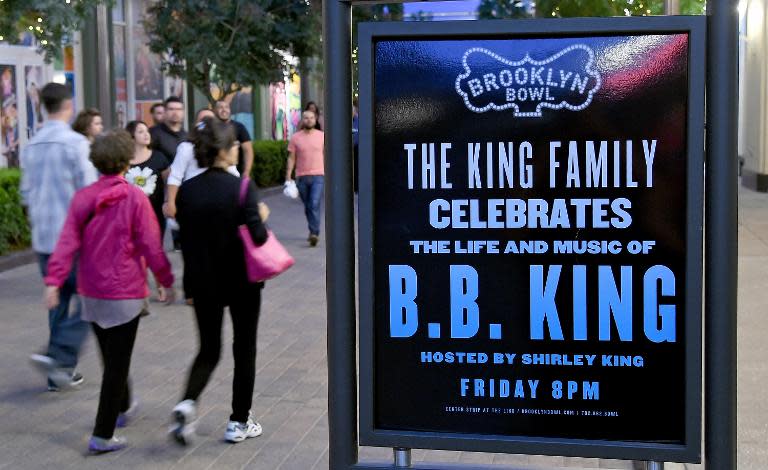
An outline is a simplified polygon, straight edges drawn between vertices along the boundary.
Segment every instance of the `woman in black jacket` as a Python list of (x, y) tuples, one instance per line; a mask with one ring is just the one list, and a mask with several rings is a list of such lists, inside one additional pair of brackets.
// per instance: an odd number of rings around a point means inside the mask
[(261, 434), (262, 428), (250, 415), (255, 374), (256, 336), (263, 283), (251, 283), (247, 279), (243, 245), (238, 235), (238, 226), (245, 223), (248, 227), (255, 245), (261, 245), (267, 240), (267, 233), (259, 213), (260, 206), (255, 185), (250, 182), (243, 206), (239, 202), (241, 179), (227, 172), (226, 168), (237, 162), (239, 143), (235, 139), (232, 126), (212, 118), (204, 118), (190, 133), (198, 166), (209, 169), (202, 174), (185, 182), (180, 186), (176, 202), (184, 265), (185, 289), (194, 293), (194, 306), (199, 336), (199, 351), (190, 371), (183, 399), (173, 410), (172, 436), (182, 445), (186, 445), (194, 434), (197, 402), (219, 360), (220, 355), (222, 322), (224, 307), (229, 306), (234, 332), (233, 352), (235, 365), (233, 384), (232, 412), (225, 434), (226, 441), (238, 442)]

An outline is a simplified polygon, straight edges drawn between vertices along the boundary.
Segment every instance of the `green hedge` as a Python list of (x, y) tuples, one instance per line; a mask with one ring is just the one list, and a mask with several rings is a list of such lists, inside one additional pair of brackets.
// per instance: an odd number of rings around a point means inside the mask
[(30, 230), (27, 218), (21, 204), (21, 199), (19, 191), (19, 186), (21, 174), (18, 169), (0, 169), (0, 254), (4, 254), (13, 249), (24, 248), (29, 246), (31, 238)]
[(288, 154), (286, 141), (259, 140), (253, 142), (254, 156), (254, 162), (252, 172), (252, 178), (259, 187), (263, 188), (283, 184), (285, 180), (286, 161)]

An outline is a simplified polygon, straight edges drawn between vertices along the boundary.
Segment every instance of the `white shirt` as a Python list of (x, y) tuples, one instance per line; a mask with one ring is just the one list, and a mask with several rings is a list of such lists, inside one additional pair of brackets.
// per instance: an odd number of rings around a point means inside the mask
[[(179, 144), (174, 160), (170, 168), (170, 173), (167, 180), (168, 185), (180, 186), (181, 183), (195, 177), (204, 172), (207, 168), (199, 168), (197, 161), (194, 157), (194, 148), (192, 143), (186, 141)], [(233, 165), (228, 167), (226, 171), (238, 177), (240, 176), (236, 166)]]

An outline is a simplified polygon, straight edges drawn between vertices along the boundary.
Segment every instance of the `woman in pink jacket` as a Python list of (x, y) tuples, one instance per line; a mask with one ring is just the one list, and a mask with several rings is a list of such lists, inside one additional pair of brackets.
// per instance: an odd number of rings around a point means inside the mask
[(90, 159), (102, 175), (97, 182), (77, 192), (72, 200), (64, 227), (50, 260), (46, 278), (46, 301), (50, 309), (59, 303), (58, 293), (72, 268), (73, 260), (78, 259), (78, 290), (83, 302), (82, 319), (91, 322), (100, 348), (104, 368), (98, 410), (93, 434), (89, 442), (89, 451), (93, 453), (109, 452), (125, 447), (126, 441), (113, 435), (120, 414), (127, 411), (131, 402), (128, 380), (130, 362), (140, 315), (149, 294), (146, 269), (147, 264), (160, 284), (168, 290), (168, 304), (175, 299), (171, 266), (161, 247), (159, 229), (150, 202), (139, 188), (128, 183), (123, 176), (133, 156), (134, 144), (129, 134), (121, 130), (110, 132), (97, 138), (92, 145)]

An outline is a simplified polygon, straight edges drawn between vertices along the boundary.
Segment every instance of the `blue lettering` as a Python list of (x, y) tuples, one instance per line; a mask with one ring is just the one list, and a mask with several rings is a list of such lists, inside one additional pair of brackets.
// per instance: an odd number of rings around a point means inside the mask
[(612, 270), (610, 266), (599, 266), (598, 271), (599, 293), (598, 300), (599, 322), (599, 341), (609, 341), (611, 336), (610, 317), (612, 316), (621, 341), (632, 341), (632, 266), (621, 266), (620, 275), (621, 293), (618, 292)]
[[(644, 332), (649, 340), (656, 343), (676, 341), (676, 308), (673, 304), (658, 304), (658, 281), (661, 281), (661, 296), (675, 296), (675, 275), (668, 267), (661, 265), (655, 265), (647, 270), (644, 277)], [(658, 316), (661, 320), (661, 327), (658, 326)]]
[(582, 265), (573, 266), (573, 294), (574, 340), (587, 340), (587, 323), (586, 300), (586, 266)]
[(478, 295), (478, 275), (476, 270), (470, 266), (466, 265), (450, 265), (450, 272), (451, 323), (451, 338), (470, 338), (477, 334), (479, 327), (479, 308), (476, 302)]
[(417, 306), (415, 302), (417, 291), (417, 275), (414, 269), (407, 265), (390, 265), (389, 270), (390, 304), (390, 336), (403, 338), (413, 336), (417, 330), (418, 324), (418, 315)]
[(562, 340), (564, 339), (555, 302), (555, 297), (561, 269), (561, 265), (554, 265), (549, 267), (547, 278), (546, 287), (544, 285), (543, 265), (530, 265), (530, 338), (538, 340), (544, 339), (544, 322), (546, 319), (549, 331), (550, 338), (554, 340)]

